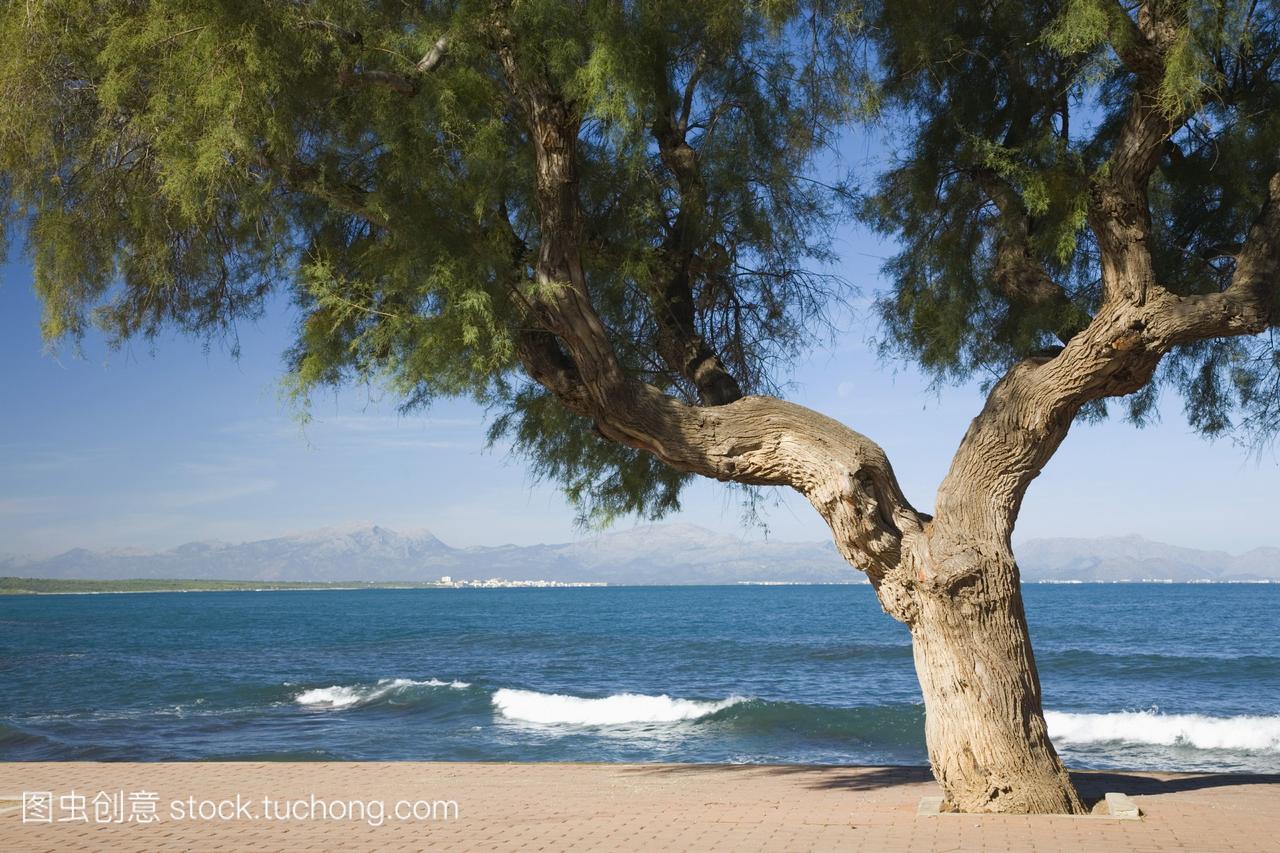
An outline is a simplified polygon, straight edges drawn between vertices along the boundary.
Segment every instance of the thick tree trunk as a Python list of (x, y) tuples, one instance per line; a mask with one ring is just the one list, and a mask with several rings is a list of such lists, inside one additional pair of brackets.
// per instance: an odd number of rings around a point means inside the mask
[[(1090, 400), (1132, 392), (1149, 381), (1162, 353), (1206, 313), (1235, 310), (1227, 300), (1178, 312), (1179, 323), (1160, 325), (1159, 301), (1182, 300), (1148, 288), (1143, 303), (1105, 305), (1087, 328), (1070, 336), (1060, 355), (1021, 360), (992, 390), (983, 410), (970, 426), (937, 496), (935, 518), (916, 511), (903, 494), (883, 449), (864, 435), (802, 406), (765, 396), (738, 396), (738, 387), (698, 371), (713, 360), (686, 315), (675, 316), (663, 333), (672, 337), (669, 360), (711, 405), (691, 406), (627, 373), (594, 306), (581, 255), (575, 153), (581, 115), (548, 78), (520, 67), (513, 34), (498, 27), (499, 54), (513, 94), (524, 105), (537, 162), (540, 238), (535, 267), (536, 284), (516, 286), (513, 297), (529, 328), (519, 338), (519, 355), (526, 372), (609, 440), (644, 451), (677, 470), (741, 484), (788, 486), (804, 494), (830, 526), (841, 554), (870, 578), (886, 611), (909, 626), (926, 707), (928, 752), (950, 807), (961, 812), (1080, 813), (1081, 803), (1049, 740), (1009, 540), (1023, 494), (1065, 436), (1080, 406)], [(1265, 222), (1278, 235), (1279, 213)]]
[(915, 663), (925, 702), (927, 744), (933, 770), (946, 795), (945, 808), (963, 812), (1041, 813), (1082, 813), (1084, 809), (1047, 734), (1041, 703), (1041, 695), (1015, 568), (1011, 560), (969, 577), (959, 589), (918, 589), (916, 615), (911, 625)]

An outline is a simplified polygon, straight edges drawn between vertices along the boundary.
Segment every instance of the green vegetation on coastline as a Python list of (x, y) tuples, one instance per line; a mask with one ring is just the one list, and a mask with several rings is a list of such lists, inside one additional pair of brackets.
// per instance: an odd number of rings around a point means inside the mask
[(392, 588), (427, 588), (440, 587), (439, 583), (417, 582), (279, 582), (247, 580), (243, 581), (179, 579), (134, 579), (112, 580), (50, 579), (0, 577), (0, 594), (117, 593), (219, 591), (254, 591), (279, 590)]

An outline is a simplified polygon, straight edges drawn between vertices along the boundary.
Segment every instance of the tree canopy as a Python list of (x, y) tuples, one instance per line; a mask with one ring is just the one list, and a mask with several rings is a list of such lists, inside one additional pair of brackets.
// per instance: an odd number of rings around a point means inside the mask
[(258, 312), (268, 292), (288, 287), (303, 315), (288, 365), (298, 391), (355, 379), (386, 383), (412, 405), (443, 395), (468, 395), (502, 409), (497, 424), (578, 499), (607, 512), (672, 508), (683, 477), (628, 449), (604, 442), (520, 374), (514, 335), (523, 321), (512, 283), (528, 277), (540, 238), (531, 134), (497, 53), (505, 31), (520, 63), (538, 68), (581, 114), (578, 174), (584, 256), (595, 304), (628, 371), (693, 400), (698, 390), (662, 354), (680, 346), (664, 328), (680, 325), (710, 340), (734, 378), (727, 394), (771, 388), (772, 367), (800, 347), (831, 291), (822, 268), (839, 191), (804, 177), (815, 153), (834, 139), (854, 85), (853, 22), (820, 7), (734, 2), (563, 3), (231, 2), (6, 4), (0, 58), (0, 170), (7, 223), (24, 225), (49, 340), (78, 336), (95, 323), (114, 341), (156, 333), (166, 324), (205, 335)]
[[(882, 98), (916, 129), (892, 166), (881, 173), (864, 213), (883, 233), (898, 240), (901, 249), (887, 268), (894, 292), (881, 302), (888, 343), (942, 379), (965, 377), (979, 370), (1000, 376), (1015, 360), (1060, 346), (1086, 325), (1103, 300), (1101, 263), (1095, 231), (1089, 227), (1090, 194), (1111, 168), (1134, 97), (1148, 97), (1159, 118), (1149, 193), (1150, 244), (1156, 282), (1176, 295), (1207, 294), (1226, 289), (1247, 233), (1267, 201), (1269, 179), (1280, 167), (1280, 14), (1273, 4), (1250, 2), (1187, 2), (1121, 3), (1110, 0), (1069, 0), (1065, 2), (951, 3), (943, 14), (927, 14), (922, 4), (885, 2), (870, 32), (877, 47)], [(1210, 435), (1236, 427), (1259, 439), (1279, 426), (1280, 354), (1273, 334), (1179, 345), (1164, 360), (1154, 383), (1127, 400), (1127, 414), (1140, 422), (1149, 415), (1161, 384), (1183, 391), (1191, 425)]]
[[(806, 344), (845, 284), (831, 273), (831, 227), (856, 215), (897, 244), (880, 304), (886, 351), (911, 357), (942, 380), (1001, 375), (1022, 358), (1047, 358), (1087, 325), (1103, 300), (1102, 262), (1089, 204), (1116, 157), (1134, 97), (1149, 98), (1166, 130), (1150, 180), (1150, 248), (1159, 285), (1177, 295), (1222, 292), (1280, 162), (1280, 34), (1275, 7), (1259, 2), (1060, 0), (1042, 2), (829, 0), (347, 2), (340, 0), (7, 3), (0, 14), (0, 199), (7, 229), (30, 249), (48, 340), (75, 339), (96, 324), (115, 342), (172, 327), (214, 335), (259, 312), (272, 291), (288, 291), (301, 317), (287, 366), (297, 393), (357, 379), (386, 384), (410, 406), (462, 394), (496, 407), (495, 425), (589, 512), (659, 514), (674, 507), (687, 474), (624, 442), (611, 441), (529, 370), (528, 348), (554, 329), (538, 320), (538, 257), (549, 235), (533, 109), (562, 109), (573, 132), (572, 229), (590, 303), (625, 374), (686, 402), (713, 405), (774, 390), (787, 360)], [(1210, 434), (1237, 426), (1264, 435), (1280, 417), (1280, 351), (1270, 333), (1180, 342), (1127, 408), (1137, 420), (1149, 415), (1160, 383), (1182, 389), (1192, 424)], [(833, 148), (856, 121), (891, 130), (882, 169), (833, 180)]]

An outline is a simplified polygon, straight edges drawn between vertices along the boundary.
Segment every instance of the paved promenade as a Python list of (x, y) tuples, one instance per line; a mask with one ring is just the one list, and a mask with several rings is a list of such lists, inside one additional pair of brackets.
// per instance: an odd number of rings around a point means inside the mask
[[(1274, 851), (1280, 849), (1280, 776), (1177, 775), (1140, 773), (1088, 773), (1077, 776), (1083, 793), (1095, 799), (1112, 790), (1129, 794), (1144, 813), (1140, 821), (1095, 818), (916, 815), (921, 798), (940, 793), (925, 770), (917, 768), (564, 764), (398, 763), (194, 763), (180, 764), (0, 763), (0, 851), (136, 850), (140, 851), (379, 850), (948, 851)], [(22, 792), (28, 792), (25, 824)]]

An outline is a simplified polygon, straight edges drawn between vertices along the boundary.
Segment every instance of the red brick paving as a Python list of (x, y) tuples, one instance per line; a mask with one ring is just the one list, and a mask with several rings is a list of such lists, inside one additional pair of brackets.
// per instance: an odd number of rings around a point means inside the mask
[[(927, 771), (916, 768), (574, 764), (390, 763), (0, 763), (0, 800), (39, 790), (53, 793), (55, 803), (73, 791), (86, 796), (88, 822), (24, 823), (17, 803), (0, 802), (0, 851), (134, 850), (143, 851), (457, 850), (870, 851), (1280, 851), (1280, 776), (1231, 776), (1204, 774), (1078, 773), (1082, 793), (1096, 799), (1108, 790), (1129, 793), (1144, 812), (1140, 822), (1093, 818), (915, 815), (920, 798), (939, 794)], [(457, 801), (457, 819), (395, 820), (390, 814), (380, 827), (363, 820), (195, 820), (173, 819), (172, 800), (226, 800), (239, 794), (261, 812), (261, 799), (311, 801), (381, 800), (389, 811), (397, 801)], [(99, 791), (124, 792), (126, 817), (130, 813), (129, 794), (145, 791), (159, 794), (158, 823), (95, 823), (90, 801)]]

